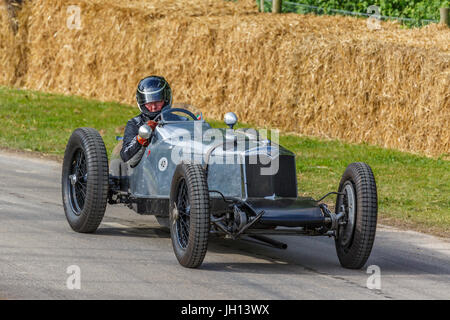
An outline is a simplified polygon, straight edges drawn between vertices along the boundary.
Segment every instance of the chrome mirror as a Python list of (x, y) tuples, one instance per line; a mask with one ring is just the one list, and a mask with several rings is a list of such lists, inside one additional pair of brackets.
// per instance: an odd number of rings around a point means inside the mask
[(139, 132), (138, 133), (141, 138), (145, 139), (149, 139), (151, 135), (152, 131), (150, 127), (148, 125), (144, 124), (139, 128)]
[(237, 118), (236, 114), (232, 112), (229, 112), (225, 114), (224, 119), (225, 124), (229, 126), (232, 130), (235, 124), (236, 124), (238, 119)]

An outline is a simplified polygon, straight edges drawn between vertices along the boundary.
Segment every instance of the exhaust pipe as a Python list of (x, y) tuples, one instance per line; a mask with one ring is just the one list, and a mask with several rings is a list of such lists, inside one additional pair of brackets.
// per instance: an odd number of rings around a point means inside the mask
[(249, 237), (262, 242), (269, 244), (274, 247), (280, 249), (287, 249), (288, 245), (282, 242), (269, 238), (265, 236), (259, 235), (249, 235)]

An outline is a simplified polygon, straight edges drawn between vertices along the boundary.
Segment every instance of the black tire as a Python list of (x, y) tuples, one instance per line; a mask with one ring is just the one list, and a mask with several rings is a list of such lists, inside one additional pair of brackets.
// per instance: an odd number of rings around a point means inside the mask
[(108, 190), (109, 186), (108, 161), (106, 149), (102, 138), (96, 130), (91, 128), (79, 128), (74, 131), (69, 140), (65, 151), (62, 172), (62, 196), (65, 213), (68, 223), (74, 231), (82, 233), (91, 233), (96, 231), (102, 220), (106, 209)]
[[(339, 187), (339, 192), (343, 192), (347, 195), (337, 197), (336, 206), (336, 212), (340, 211), (339, 209), (343, 203), (346, 211), (346, 218), (347, 220), (352, 212), (354, 217), (353, 228), (349, 223), (343, 226), (339, 226), (335, 243), (338, 257), (341, 265), (345, 268), (354, 269), (359, 269), (363, 267), (367, 260), (371, 252), (375, 237), (377, 221), (377, 213), (378, 209), (377, 200), (377, 190), (374, 176), (370, 166), (364, 163), (352, 163), (346, 169), (341, 179)], [(352, 211), (350, 203), (354, 203), (357, 207)]]
[(206, 177), (205, 173), (201, 165), (189, 164), (181, 163), (176, 167), (172, 181), (170, 198), (169, 217), (170, 230), (173, 248), (175, 254), (180, 264), (185, 267), (192, 268), (199, 267), (203, 261), (207, 251), (208, 239), (210, 228), (210, 218), (209, 195)]

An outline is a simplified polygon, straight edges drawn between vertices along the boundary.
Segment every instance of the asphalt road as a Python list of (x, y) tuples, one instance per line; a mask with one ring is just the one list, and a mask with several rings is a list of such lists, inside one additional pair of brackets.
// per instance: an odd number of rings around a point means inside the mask
[[(36, 159), (21, 155), (0, 152), (0, 298), (7, 299), (295, 299), (450, 299), (450, 241), (414, 232), (379, 226), (373, 251), (364, 269), (355, 271), (340, 268), (332, 239), (319, 237), (275, 237), (289, 244), (286, 251), (241, 240), (237, 241), (212, 239), (204, 263), (200, 269), (185, 269), (179, 265), (173, 253), (169, 234), (150, 216), (140, 216), (126, 208), (109, 206), (102, 224), (95, 234), (79, 234), (72, 231), (66, 221), (61, 201), (60, 182), (60, 163), (48, 160)], [(81, 272), (81, 289), (67, 289), (67, 267), (77, 265)], [(381, 289), (369, 289), (367, 268), (376, 264), (381, 270)]]

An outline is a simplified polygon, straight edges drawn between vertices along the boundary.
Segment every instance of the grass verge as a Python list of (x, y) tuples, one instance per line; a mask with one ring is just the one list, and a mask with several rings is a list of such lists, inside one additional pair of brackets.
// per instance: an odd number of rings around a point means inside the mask
[[(280, 144), (296, 153), (300, 195), (309, 195), (317, 198), (326, 193), (336, 189), (342, 174), (349, 163), (360, 161), (366, 162), (373, 168), (378, 188), (380, 221), (383, 223), (448, 237), (450, 229), (450, 161), (442, 159), (434, 159), (397, 151), (366, 145), (356, 145), (333, 141), (325, 141), (317, 139), (285, 134), (280, 136)], [(123, 104), (102, 102), (71, 96), (66, 96), (0, 87), (0, 147), (11, 149), (45, 153), (55, 156), (62, 156), (68, 139), (72, 131), (79, 127), (95, 127), (102, 135), (109, 153), (116, 143), (115, 136), (122, 135), (126, 121), (137, 114), (137, 109)], [(224, 126), (221, 121), (210, 121), (214, 127)], [(333, 204), (333, 198), (328, 203)]]

